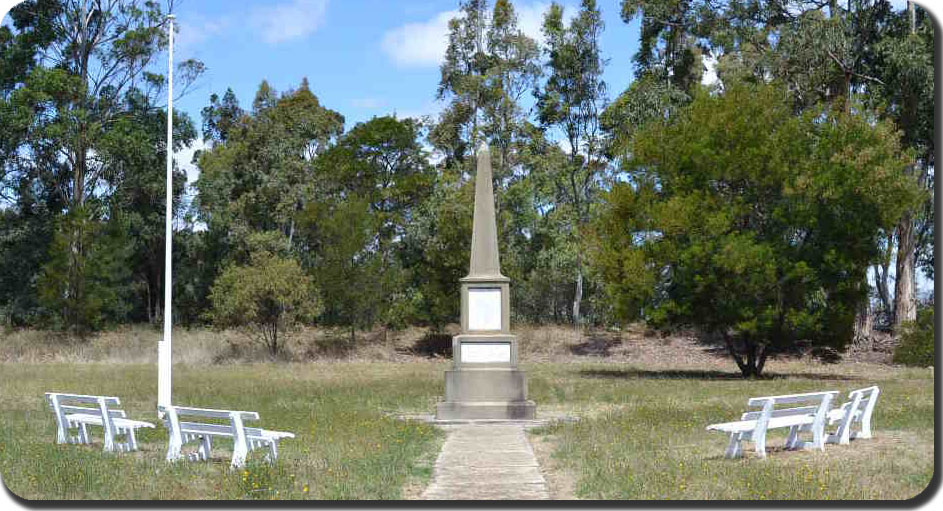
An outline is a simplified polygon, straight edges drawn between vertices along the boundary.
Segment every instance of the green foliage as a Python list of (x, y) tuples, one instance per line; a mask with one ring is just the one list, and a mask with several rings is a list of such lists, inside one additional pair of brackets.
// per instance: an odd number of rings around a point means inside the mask
[(584, 233), (607, 166), (604, 156), (605, 147), (600, 124), (600, 116), (606, 101), (606, 85), (602, 78), (605, 62), (602, 57), (599, 43), (604, 26), (601, 13), (594, 0), (583, 0), (579, 11), (567, 27), (563, 19), (563, 6), (552, 4), (543, 21), (543, 32), (545, 37), (546, 77), (544, 84), (535, 91), (537, 116), (543, 128), (560, 130), (568, 146), (567, 160), (549, 168), (546, 178), (552, 184), (554, 192), (554, 213), (567, 237), (566, 243), (574, 252), (572, 271), (575, 280), (571, 320), (578, 325), (583, 321), (582, 301), (584, 293)]
[[(223, 106), (211, 106), (203, 112), (205, 126), (216, 125), (210, 131), (223, 129), (227, 133), (214, 135), (220, 137), (220, 142), (201, 155), (198, 162), (201, 173), (196, 185), (199, 192), (199, 216), (209, 227), (240, 232), (278, 230), (291, 240), (296, 214), (313, 198), (315, 178), (315, 161), (342, 132), (344, 120), (339, 113), (323, 107), (304, 81), (298, 89), (279, 96), (264, 82), (260, 86), (251, 116), (239, 116), (238, 104), (234, 98), (226, 99)], [(239, 117), (220, 126), (221, 116)], [(233, 131), (231, 123), (240, 127)]]
[(280, 345), (279, 340), (299, 322), (311, 317), (316, 310), (311, 280), (303, 271), (297, 261), (278, 253), (272, 240), (279, 241), (276, 233), (253, 234), (248, 238), (249, 258), (245, 264), (233, 263), (224, 268), (212, 286), (209, 298), (213, 306), (208, 316), (218, 328), (236, 327), (245, 329), (253, 338), (263, 343), (274, 357), (278, 355)]
[[(96, 222), (82, 209), (63, 216), (58, 223), (49, 251), (48, 262), (44, 265), (37, 284), (40, 303), (49, 316), (51, 326), (82, 336), (107, 324), (126, 321), (129, 310), (129, 247), (125, 235), (127, 223), (118, 219), (113, 219), (107, 223)], [(72, 248), (78, 245), (85, 247), (83, 252)]]
[(377, 321), (383, 299), (384, 279), (393, 276), (380, 273), (381, 261), (376, 252), (371, 250), (371, 242), (376, 232), (367, 201), (355, 195), (344, 200), (332, 201), (321, 201), (309, 204), (301, 217), (300, 234), (311, 249), (308, 263), (324, 304), (321, 317), (326, 324), (350, 326), (352, 336), (355, 328), (368, 328)]
[(672, 122), (649, 124), (635, 135), (630, 152), (628, 182), (615, 184), (596, 223), (597, 243), (595, 262), (607, 281), (606, 289), (619, 316), (628, 321), (640, 315), (657, 325), (692, 325), (725, 344), (745, 376), (760, 375), (767, 354), (791, 349), (800, 341), (841, 349), (851, 339), (857, 307), (868, 295), (862, 285), (868, 266), (878, 259), (877, 239), (918, 196), (914, 181), (902, 172), (906, 166), (893, 125), (863, 115), (823, 109), (795, 117), (783, 88), (767, 85), (727, 84), (722, 95), (699, 94)]
[(917, 321), (906, 324), (898, 345), (894, 350), (893, 359), (895, 363), (913, 366), (928, 367), (935, 365), (935, 336), (934, 307), (930, 305), (919, 308), (917, 316)]
[(456, 321), (460, 312), (459, 279), (467, 275), (468, 270), (474, 201), (474, 185), (471, 180), (459, 186), (451, 183), (440, 183), (432, 197), (422, 206), (416, 219), (408, 228), (403, 255), (405, 268), (411, 268), (411, 283), (416, 292), (415, 320), (423, 324), (428, 324), (437, 329), (452, 321)]
[[(383, 116), (357, 125), (334, 146), (321, 156), (318, 164), (321, 183), (319, 197), (325, 207), (313, 207), (308, 212), (321, 220), (305, 224), (318, 232), (311, 233), (317, 246), (327, 252), (312, 256), (317, 271), (325, 277), (328, 288), (323, 290), (328, 303), (336, 303), (344, 311), (334, 314), (327, 310), (333, 322), (341, 321), (354, 327), (369, 328), (378, 322), (387, 327), (404, 327), (412, 307), (410, 290), (406, 287), (407, 271), (402, 262), (401, 252), (407, 225), (414, 220), (420, 205), (430, 195), (434, 182), (434, 171), (421, 144), (422, 127), (416, 120)], [(376, 293), (353, 300), (350, 294), (363, 291), (334, 280), (343, 275), (373, 283)], [(343, 261), (356, 261), (362, 267), (336, 272), (338, 265), (347, 266)], [(339, 221), (348, 222), (347, 228), (335, 224)]]

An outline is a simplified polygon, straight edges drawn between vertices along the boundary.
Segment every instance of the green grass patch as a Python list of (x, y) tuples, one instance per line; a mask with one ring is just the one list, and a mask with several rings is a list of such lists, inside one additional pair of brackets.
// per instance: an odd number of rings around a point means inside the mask
[(214, 458), (209, 462), (165, 462), (166, 429), (142, 430), (140, 453), (110, 454), (101, 452), (100, 431), (93, 430), (100, 442), (89, 446), (55, 445), (55, 421), (42, 396), (47, 391), (116, 395), (132, 417), (156, 422), (156, 369), (151, 365), (91, 364), (3, 365), (0, 389), (0, 472), (8, 489), (25, 498), (72, 499), (397, 499), (407, 481), (429, 479), (428, 458), (437, 451), (443, 434), (431, 425), (392, 419), (384, 411), (431, 409), (441, 368), (432, 364), (338, 364), (269, 364), (174, 368), (174, 401), (193, 406), (259, 411), (262, 426), (296, 433), (296, 438), (282, 441), (278, 463), (274, 466), (251, 459), (244, 471), (229, 470), (230, 445), (214, 445)]
[[(549, 469), (564, 471), (574, 480), (575, 497), (591, 499), (645, 499), (670, 500), (745, 499), (909, 499), (925, 489), (933, 475), (933, 379), (930, 371), (861, 364), (829, 366), (791, 363), (773, 363), (768, 379), (744, 381), (731, 372), (676, 368), (641, 368), (624, 365), (598, 364), (536, 367), (532, 372), (531, 386), (540, 405), (582, 411), (583, 419), (577, 423), (561, 424), (536, 430), (535, 434), (547, 436), (556, 446)], [(745, 444), (746, 456), (738, 460), (723, 459), (727, 436), (704, 430), (707, 424), (737, 419), (749, 397), (826, 390), (840, 390), (842, 400), (850, 390), (878, 383), (882, 391), (874, 416), (875, 439), (854, 441), (848, 446), (828, 445), (825, 452), (781, 450), (786, 430), (771, 432), (766, 461), (753, 456), (751, 443)]]

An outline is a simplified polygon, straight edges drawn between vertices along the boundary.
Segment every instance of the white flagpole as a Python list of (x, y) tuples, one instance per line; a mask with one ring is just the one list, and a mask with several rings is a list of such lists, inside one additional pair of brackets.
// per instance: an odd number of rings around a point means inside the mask
[(174, 31), (173, 27), (174, 15), (167, 15), (169, 31), (168, 74), (169, 78), (168, 91), (167, 120), (166, 171), (165, 212), (165, 267), (163, 317), (163, 339), (159, 342), (158, 357), (158, 406), (167, 406), (172, 404), (171, 395), (172, 367), (172, 320), (171, 316), (172, 306), (172, 234), (173, 208), (172, 199), (173, 145), (172, 140), (173, 102), (173, 43)]

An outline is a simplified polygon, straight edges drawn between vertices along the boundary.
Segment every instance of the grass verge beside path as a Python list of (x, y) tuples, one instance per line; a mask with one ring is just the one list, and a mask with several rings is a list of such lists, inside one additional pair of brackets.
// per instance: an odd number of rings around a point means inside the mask
[[(925, 489), (933, 475), (934, 431), (933, 375), (927, 369), (906, 369), (868, 364), (847, 364), (831, 366), (776, 362), (769, 367), (770, 379), (743, 381), (731, 373), (672, 367), (658, 368), (595, 364), (532, 367), (530, 385), (539, 406), (573, 410), (584, 416), (579, 423), (558, 425), (535, 430), (534, 435), (550, 437), (558, 448), (553, 455), (554, 469), (565, 471), (575, 482), (575, 497), (588, 499), (911, 499)], [(850, 390), (876, 384), (882, 389), (874, 416), (875, 439), (854, 441), (848, 446), (828, 445), (825, 452), (780, 450), (786, 431), (770, 431), (767, 460), (757, 459), (746, 443), (747, 456), (739, 460), (723, 459), (727, 436), (704, 430), (708, 424), (734, 419), (744, 411), (748, 397), (825, 390), (840, 390), (840, 404)]]
[(118, 455), (101, 453), (100, 428), (92, 434), (99, 442), (90, 446), (56, 445), (54, 420), (42, 393), (49, 391), (118, 395), (132, 418), (156, 422), (156, 370), (153, 365), (107, 364), (0, 364), (0, 472), (7, 487), (21, 497), (49, 499), (397, 499), (407, 481), (427, 481), (431, 470), (420, 462), (437, 451), (443, 434), (430, 425), (399, 421), (384, 415), (383, 410), (431, 409), (442, 368), (435, 364), (268, 364), (200, 367), (179, 365), (174, 368), (174, 402), (193, 406), (259, 411), (261, 427), (294, 432), (297, 438), (281, 442), (279, 461), (274, 467), (250, 461), (245, 471), (229, 471), (231, 444), (215, 452), (212, 462), (182, 462), (171, 464), (164, 462), (167, 434), (163, 426), (141, 433), (142, 452)]

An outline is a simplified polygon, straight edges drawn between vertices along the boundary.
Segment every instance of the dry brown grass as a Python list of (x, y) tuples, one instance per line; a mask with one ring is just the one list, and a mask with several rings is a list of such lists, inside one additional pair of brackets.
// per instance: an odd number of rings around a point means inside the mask
[[(519, 338), (521, 362), (529, 363), (589, 362), (598, 361), (630, 363), (654, 367), (667, 363), (676, 368), (681, 367), (726, 371), (731, 370), (731, 361), (718, 348), (699, 344), (693, 336), (682, 334), (663, 336), (650, 331), (640, 324), (619, 330), (601, 329), (577, 329), (566, 326), (542, 326), (520, 325), (511, 330)], [(412, 327), (399, 331), (379, 329), (367, 332), (357, 332), (352, 340), (349, 330), (314, 327), (299, 329), (283, 337), (279, 360), (295, 362), (332, 361), (404, 363), (419, 360), (444, 360), (450, 358), (450, 336), (458, 333), (458, 325), (448, 325), (437, 338), (426, 328)], [(86, 340), (70, 338), (54, 332), (31, 330), (0, 331), (0, 362), (151, 363), (156, 361), (155, 343), (160, 340), (161, 330), (148, 325), (133, 325), (99, 333)], [(267, 348), (237, 330), (217, 331), (204, 328), (176, 328), (174, 332), (174, 360), (181, 363), (202, 365), (270, 361)], [(843, 363), (888, 363), (889, 357), (881, 345), (852, 347), (845, 355)], [(782, 357), (769, 362), (769, 371), (776, 372), (779, 365), (799, 362), (801, 366), (809, 362), (809, 358)]]

